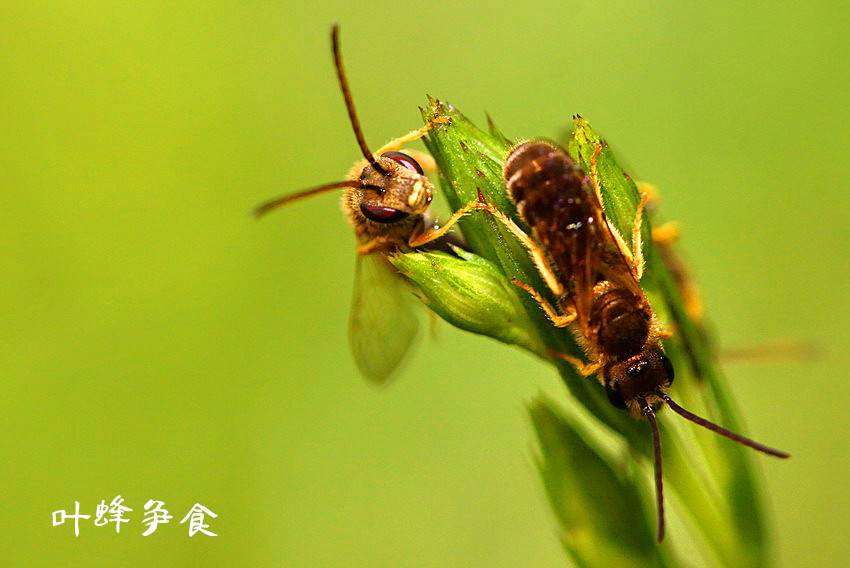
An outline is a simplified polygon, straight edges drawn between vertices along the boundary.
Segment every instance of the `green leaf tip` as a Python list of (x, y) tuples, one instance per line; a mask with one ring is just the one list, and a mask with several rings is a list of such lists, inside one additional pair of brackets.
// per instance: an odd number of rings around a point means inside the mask
[(570, 420), (564, 417), (552, 402), (542, 396), (528, 404), (528, 410), (539, 440), (541, 453), (536, 460), (550, 503), (562, 530), (561, 541), (576, 565), (587, 567), (633, 567), (666, 565), (644, 512), (639, 486), (634, 477), (634, 470), (628, 470), (606, 458), (605, 453), (592, 438), (588, 436)]
[[(602, 148), (597, 157), (597, 167), (603, 205), (606, 215), (624, 238), (631, 235), (636, 213), (641, 197), (637, 186), (630, 176), (624, 172), (619, 165), (613, 152), (607, 142), (595, 132), (588, 121), (576, 114), (573, 119), (573, 131), (567, 146), (568, 153), (588, 173), (591, 169), (591, 161), (597, 146), (601, 144)], [(645, 214), (641, 231), (645, 245), (651, 241), (651, 229), (649, 220)], [(631, 239), (625, 239), (628, 243)]]

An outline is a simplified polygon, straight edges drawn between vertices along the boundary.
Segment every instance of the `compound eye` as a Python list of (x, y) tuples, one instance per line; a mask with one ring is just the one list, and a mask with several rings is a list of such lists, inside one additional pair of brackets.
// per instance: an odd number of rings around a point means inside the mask
[(408, 155), (401, 152), (387, 152), (381, 155), (383, 157), (390, 158), (410, 170), (420, 175), (424, 175), (423, 170), (418, 162)]
[(672, 363), (667, 356), (663, 353), (661, 353), (660, 358), (668, 379), (668, 385), (672, 385), (674, 378), (674, 369)]
[(393, 208), (363, 203), (360, 205), (361, 213), (373, 222), (387, 224), (394, 223), (403, 219), (409, 215), (407, 212)]
[(620, 392), (619, 389), (615, 389), (610, 386), (606, 385), (605, 388), (606, 394), (610, 403), (617, 408), (623, 409), (628, 408)]

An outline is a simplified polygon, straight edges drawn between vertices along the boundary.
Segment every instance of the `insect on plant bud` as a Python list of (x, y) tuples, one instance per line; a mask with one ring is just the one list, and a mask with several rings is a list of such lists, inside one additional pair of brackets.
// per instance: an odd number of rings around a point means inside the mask
[(534, 332), (534, 327), (517, 294), (517, 289), (493, 264), (481, 257), (460, 249), (454, 249), (458, 256), (437, 252), (419, 252), (391, 255), (390, 260), (398, 270), (414, 283), (422, 301), (441, 317), (455, 326), (465, 330), (489, 336), (506, 343), (521, 346), (545, 357), (546, 349)]

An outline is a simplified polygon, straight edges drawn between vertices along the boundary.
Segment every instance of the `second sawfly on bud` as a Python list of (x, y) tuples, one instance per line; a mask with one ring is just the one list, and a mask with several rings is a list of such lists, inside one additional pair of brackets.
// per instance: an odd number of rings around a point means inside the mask
[(439, 231), (449, 231), (454, 222), (473, 211), (485, 211), (506, 227), (527, 250), (548, 290), (557, 301), (553, 306), (541, 292), (528, 284), (514, 279), (513, 284), (525, 290), (540, 306), (556, 327), (569, 327), (589, 362), (563, 353), (549, 352), (550, 356), (567, 360), (584, 376), (596, 375), (613, 405), (648, 419), (652, 431), (659, 543), (665, 531), (661, 443), (655, 409), (664, 404), (686, 419), (741, 444), (775, 457), (788, 458), (789, 454), (766, 446), (717, 425), (679, 406), (667, 393), (674, 380), (673, 365), (665, 353), (662, 340), (672, 334), (663, 329), (640, 283), (644, 270), (641, 222), (648, 196), (644, 194), (637, 208), (631, 235), (626, 239), (606, 217), (597, 169), (597, 157), (604, 146), (601, 142), (596, 144), (587, 174), (561, 147), (544, 140), (533, 140), (512, 146), (503, 164), (503, 181), (520, 219), (532, 230), (528, 234), (506, 214), (487, 202), (479, 189), (478, 198), (459, 209)]

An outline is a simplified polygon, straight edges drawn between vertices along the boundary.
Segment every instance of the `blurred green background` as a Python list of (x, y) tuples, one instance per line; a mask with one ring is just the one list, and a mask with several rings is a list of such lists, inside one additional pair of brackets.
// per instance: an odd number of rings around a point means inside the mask
[[(510, 137), (562, 136), (577, 111), (605, 134), (635, 177), (652, 181), (663, 190), (663, 216), (684, 225), (683, 250), (704, 292), (707, 311), (724, 347), (780, 340), (813, 340), (823, 352), (819, 360), (762, 362), (726, 367), (753, 437), (793, 453), (789, 462), (759, 458), (780, 566), (846, 565), (850, 560), (847, 544), (850, 463), (848, 251), (850, 92), (845, 2), (710, 3), (532, 2), (470, 6), (457, 2), (400, 3), (6, 2), (0, 8), (0, 222), (1, 312), (0, 488), (0, 563), (4, 566), (559, 566), (567, 564), (533, 461), (535, 442), (523, 405), (541, 390), (567, 402), (554, 370), (518, 350), (441, 325), (437, 339), (426, 336), (394, 384), (378, 390), (360, 379), (349, 354), (346, 336), (355, 246), (333, 194), (302, 202), (255, 224), (248, 214), (253, 205), (278, 194), (341, 179), (358, 156), (331, 64), (328, 35), (331, 21), (340, 20), (347, 67), (367, 139), (373, 147), (416, 126), (426, 93), (447, 99), (481, 124), (487, 110)], [(133, 511), (120, 533), (84, 520), (77, 539), (70, 524), (51, 527), (51, 512), (80, 502), (85, 514), (120, 494)], [(175, 519), (143, 538), (142, 507), (148, 499), (162, 500)], [(210, 538), (177, 524), (196, 501), (215, 511)], [(688, 535), (672, 534), (686, 549)]]

